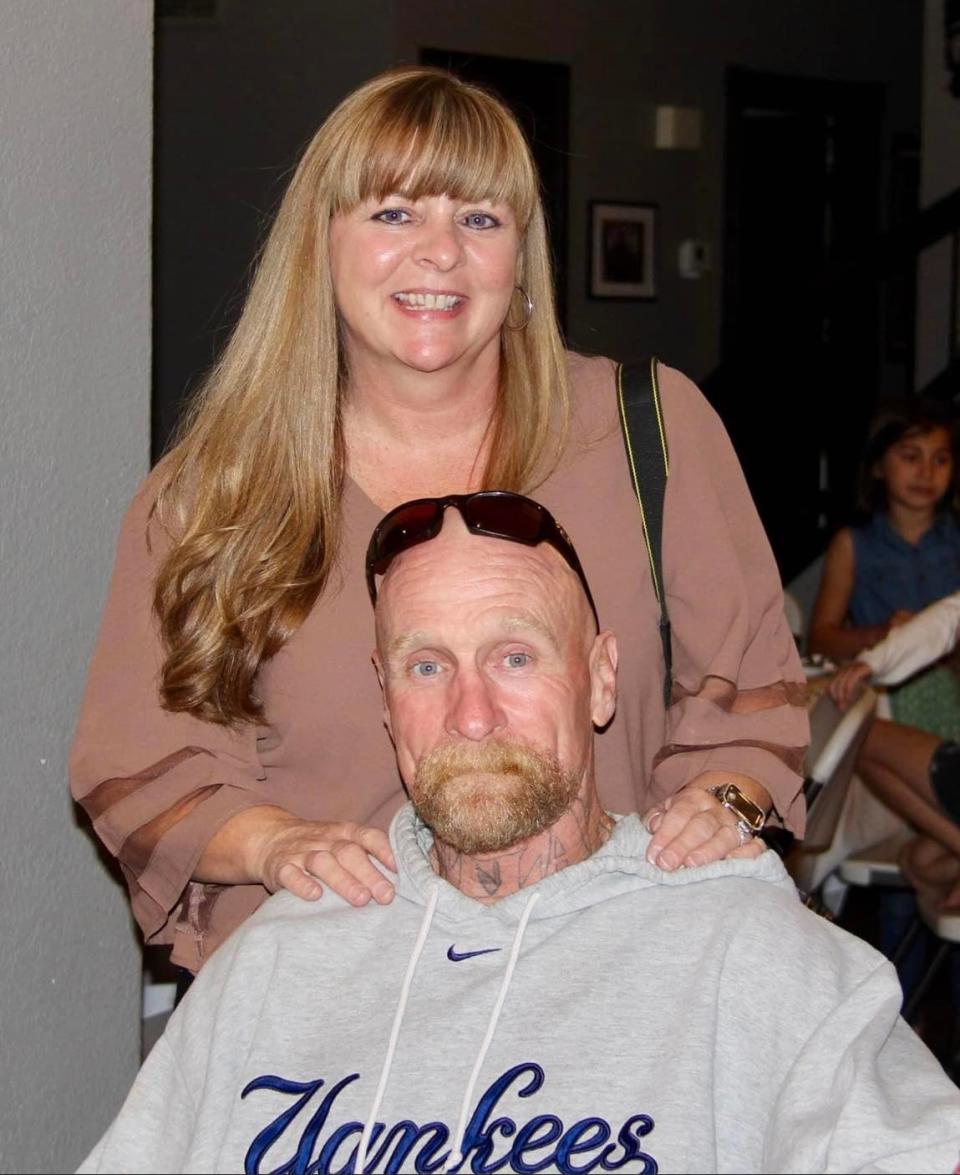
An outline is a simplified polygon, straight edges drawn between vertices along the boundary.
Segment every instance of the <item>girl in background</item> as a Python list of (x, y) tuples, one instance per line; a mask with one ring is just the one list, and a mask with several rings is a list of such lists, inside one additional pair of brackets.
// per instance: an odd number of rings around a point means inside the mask
[[(941, 405), (917, 399), (893, 404), (877, 414), (870, 431), (859, 480), (859, 503), (867, 518), (863, 524), (839, 530), (827, 551), (818, 595), (811, 616), (809, 649), (838, 661), (851, 660), (884, 638), (890, 630), (940, 598), (960, 589), (960, 530), (954, 510), (956, 491), (956, 433), (949, 411)], [(947, 738), (960, 739), (960, 683), (948, 666), (935, 666), (890, 694), (894, 718)]]
[[(859, 505), (867, 520), (837, 532), (826, 553), (820, 586), (811, 616), (809, 651), (850, 662), (930, 604), (960, 589), (960, 530), (954, 510), (957, 486), (956, 429), (949, 408), (917, 398), (888, 404), (873, 420), (859, 474)], [(903, 812), (900, 800), (908, 790), (899, 772), (901, 755), (916, 755), (915, 743), (927, 744), (921, 730), (945, 740), (960, 740), (960, 682), (952, 668), (942, 660), (889, 692), (893, 722), (875, 719), (858, 758), (857, 771), (874, 793), (893, 810)], [(888, 956), (895, 950), (916, 914), (914, 893), (893, 891), (880, 897), (880, 946)], [(922, 972), (927, 944), (919, 941), (898, 965), (904, 992), (912, 990)], [(910, 844), (922, 847), (922, 837)]]

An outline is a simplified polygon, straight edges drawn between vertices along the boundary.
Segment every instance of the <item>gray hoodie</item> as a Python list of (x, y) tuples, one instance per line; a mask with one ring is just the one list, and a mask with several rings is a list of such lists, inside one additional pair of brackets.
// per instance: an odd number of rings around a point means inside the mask
[(316, 905), (279, 893), (218, 949), (155, 1046), (117, 1118), (81, 1171), (354, 1172), (360, 1151), (363, 1171), (678, 1172), (952, 1171), (960, 1158), (960, 1093), (898, 1014), (901, 993), (890, 965), (867, 945), (805, 910), (775, 854), (665, 874), (644, 861), (648, 837), (637, 817), (623, 818), (595, 856), (487, 907), (436, 877), (429, 862), (430, 835), (406, 806), (390, 829), (400, 872), (395, 903), (355, 910), (329, 893)]

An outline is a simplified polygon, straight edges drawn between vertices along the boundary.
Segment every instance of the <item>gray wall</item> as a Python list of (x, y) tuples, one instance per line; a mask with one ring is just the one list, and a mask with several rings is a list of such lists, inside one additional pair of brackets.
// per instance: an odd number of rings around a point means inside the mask
[[(960, 100), (950, 94), (944, 60), (944, 0), (926, 0), (924, 29), (921, 188), (921, 207), (926, 206), (960, 187)], [(945, 239), (921, 254), (918, 270), (916, 379), (919, 388), (940, 373), (948, 360), (949, 319), (950, 241)], [(954, 322), (953, 331), (960, 331), (960, 324)]]
[(123, 893), (102, 867), (90, 842), (76, 827), (66, 785), (66, 757), (84, 672), (100, 610), (121, 510), (147, 465), (149, 406), (149, 263), (152, 3), (148, 0), (5, 0), (0, 6), (0, 353), (0, 665), (0, 791), (4, 797), (0, 825), (0, 1168), (6, 1171), (66, 1171), (78, 1164), (123, 1098), (138, 1062), (139, 956)]

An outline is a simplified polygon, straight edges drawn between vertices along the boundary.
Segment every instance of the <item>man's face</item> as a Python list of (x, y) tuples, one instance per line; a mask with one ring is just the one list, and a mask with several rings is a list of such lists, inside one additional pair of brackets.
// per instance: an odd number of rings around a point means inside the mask
[(616, 649), (611, 633), (595, 634), (590, 610), (579, 582), (560, 555), (546, 544), (534, 547), (469, 534), (456, 511), (448, 509), (441, 535), (402, 554), (391, 566), (381, 588), (377, 612), (377, 665), (384, 691), (387, 724), (394, 739), (400, 770), (414, 804), (439, 836), (465, 851), (493, 851), (549, 827), (593, 781), (593, 723), (606, 724), (613, 712)]

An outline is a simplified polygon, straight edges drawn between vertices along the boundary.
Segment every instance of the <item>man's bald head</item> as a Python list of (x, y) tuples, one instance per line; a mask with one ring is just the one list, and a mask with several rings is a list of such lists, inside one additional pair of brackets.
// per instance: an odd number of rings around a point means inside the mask
[[(435, 789), (442, 802), (458, 790), (458, 812), (480, 840), (498, 810), (503, 814), (503, 839), (512, 827), (534, 836), (539, 812), (549, 826), (584, 788), (593, 786), (593, 726), (607, 723), (614, 707), (616, 648), (611, 633), (597, 634), (593, 613), (578, 576), (550, 544), (529, 545), (470, 533), (456, 509), (447, 509), (439, 535), (402, 552), (389, 567), (381, 585), (377, 609), (377, 665), (384, 691), (387, 724), (394, 738), (401, 773), (416, 805), (418, 797), (418, 770), (424, 782), (436, 766), (445, 781)], [(532, 751), (539, 759), (536, 788), (529, 774), (518, 780), (501, 774), (504, 747), (513, 763)], [(470, 776), (450, 783), (450, 762)], [(534, 803), (521, 812), (530, 791), (539, 789)]]

